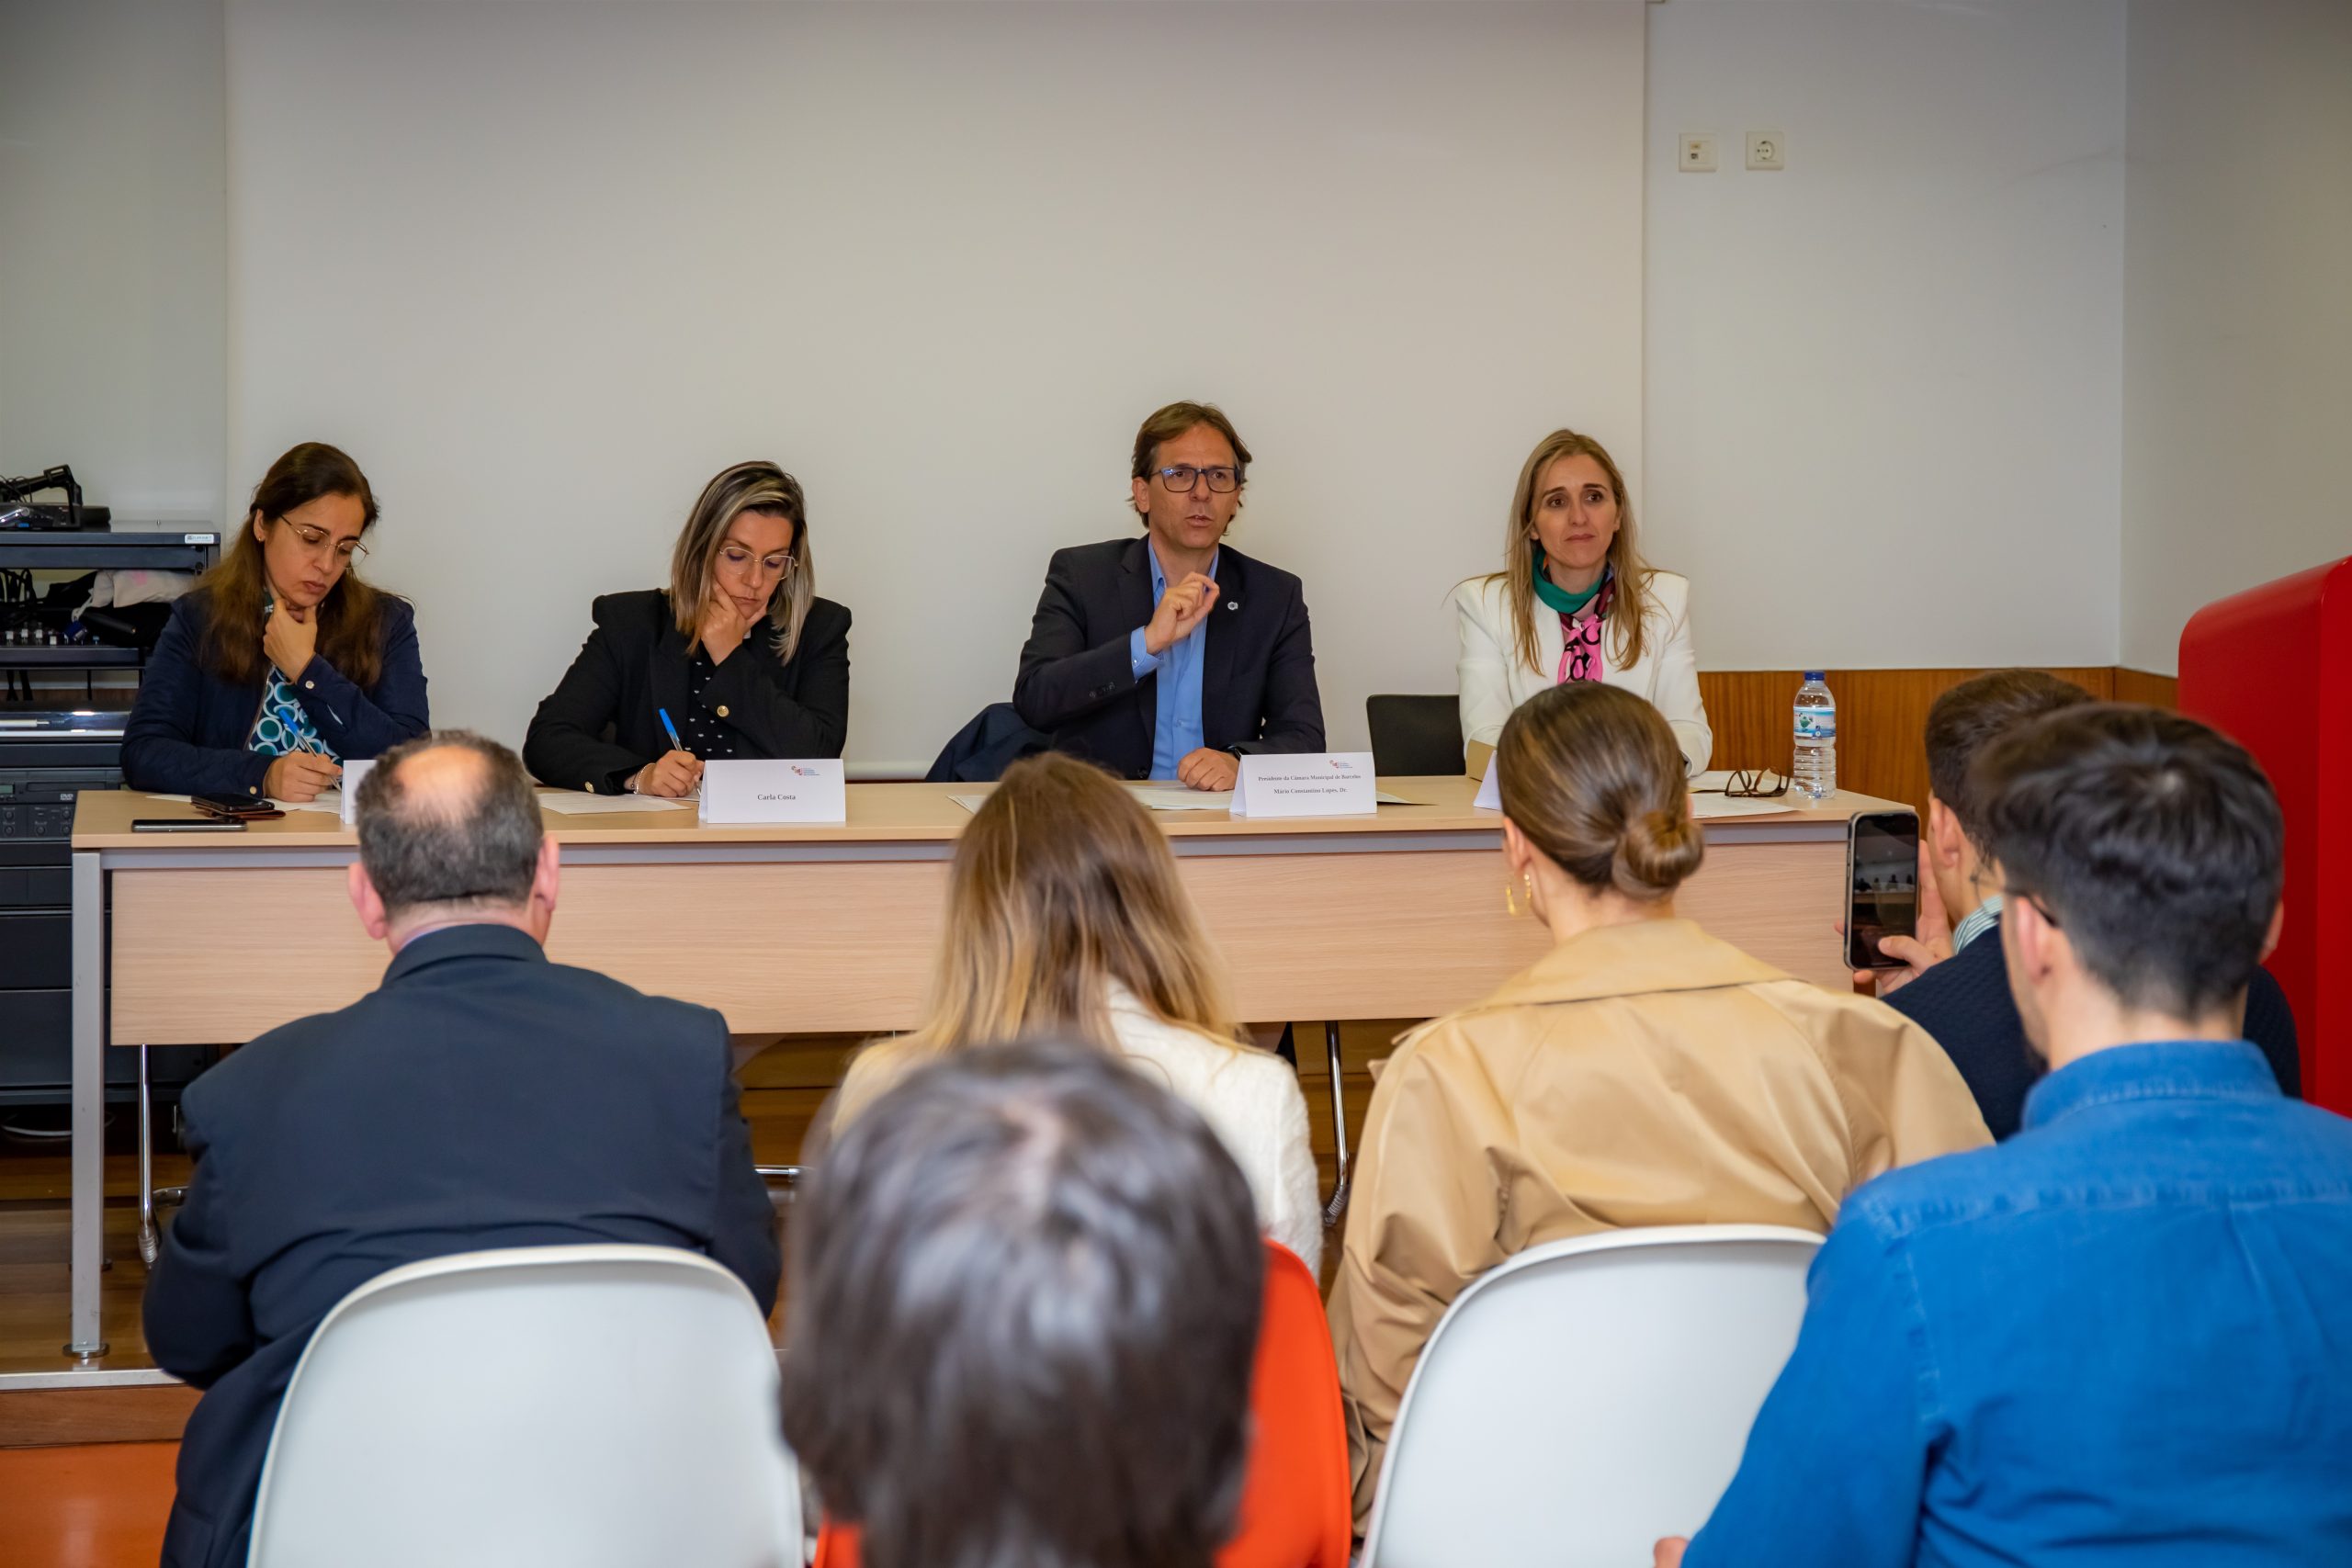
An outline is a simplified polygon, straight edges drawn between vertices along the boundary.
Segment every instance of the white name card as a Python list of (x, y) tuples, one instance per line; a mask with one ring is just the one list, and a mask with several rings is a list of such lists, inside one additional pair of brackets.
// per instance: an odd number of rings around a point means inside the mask
[(1268, 818), (1370, 815), (1377, 812), (1374, 755), (1367, 752), (1277, 755), (1254, 754), (1240, 756), (1238, 773), (1229, 808), (1233, 817)]
[(1499, 770), (1495, 759), (1491, 757), (1474, 803), (1474, 809), (1501, 810), (1499, 793)]
[(341, 822), (345, 828), (356, 827), (356, 804), (359, 786), (366, 774), (375, 764), (375, 759), (345, 761), (339, 783), (340, 788)]
[(846, 820), (845, 773), (839, 759), (791, 761), (714, 761), (705, 763), (700, 787), (699, 819), (707, 824), (841, 823)]

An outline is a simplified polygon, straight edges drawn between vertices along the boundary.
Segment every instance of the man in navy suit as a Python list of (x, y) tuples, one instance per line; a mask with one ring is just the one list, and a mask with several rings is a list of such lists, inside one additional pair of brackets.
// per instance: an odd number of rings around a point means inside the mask
[[(2047, 714), (2092, 700), (2082, 689), (2041, 671), (2013, 670), (1981, 674), (1944, 693), (1931, 707), (1925, 736), (1930, 784), (1929, 813), (1922, 833), (1923, 917), (1919, 941), (1891, 937), (1883, 945), (1887, 955), (1903, 959), (1905, 967), (1875, 975), (1881, 997), (1934, 1035), (1959, 1066), (1994, 1137), (2004, 1140), (2018, 1130), (2028, 1092), (2044, 1075), (2047, 1066), (2030, 1048), (2006, 975), (1999, 930), (2003, 880), (1985, 846), (1985, 805), (1970, 772), (1978, 755), (1998, 739)], [(2295, 1022), (2276, 980), (2257, 966), (2247, 987), (2244, 1032), (2264, 1054), (2282, 1090), (2290, 1098), (2301, 1095)], [(1935, 911), (1962, 915), (1948, 931)]]
[[(270, 1031), (198, 1079), (184, 1094), (185, 1141), (196, 1163), (187, 1201), (165, 1236), (144, 1301), (145, 1337), (158, 1365), (207, 1392), (186, 1427), (163, 1560), (167, 1568), (222, 1568), (245, 1562), (255, 1491), (286, 1384), (320, 1320), (354, 1288), (402, 1263), (475, 1249), (606, 1242), (672, 1246), (704, 1252), (735, 1272), (765, 1312), (774, 1305), (780, 1270), (774, 1216), (739, 1110), (725, 1021), (711, 1010), (644, 995), (595, 973), (549, 964), (542, 949), (559, 893), (558, 846), (543, 837), (535, 793), (518, 758), (493, 741), (447, 731), (389, 750), (358, 787), (359, 856), (348, 882), (363, 927), (394, 954), (379, 988), (347, 1008)], [(303, 984), (301, 932), (250, 932), (243, 939), (281, 943), (289, 987)]]
[(1170, 780), (1208, 792), (1232, 788), (1244, 752), (1319, 752), (1325, 746), (1308, 615), (1298, 578), (1245, 556), (1222, 542), (1241, 503), (1250, 455), (1229, 420), (1213, 405), (1182, 401), (1154, 412), (1140, 428), (1132, 457), (1131, 497), (1146, 535), (1057, 551), (1022, 656), (1012, 700), (1022, 720), (1060, 750), (1089, 758), (1124, 777)]

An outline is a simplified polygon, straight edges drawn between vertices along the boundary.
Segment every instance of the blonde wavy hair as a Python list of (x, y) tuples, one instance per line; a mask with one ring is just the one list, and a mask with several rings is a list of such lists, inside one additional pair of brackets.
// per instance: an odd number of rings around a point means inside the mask
[(1108, 773), (1067, 756), (1048, 753), (1012, 766), (961, 834), (950, 869), (946, 926), (924, 1020), (914, 1031), (879, 1049), (919, 1055), (1069, 1032), (1107, 1048), (1116, 1045), (1106, 1002), (1114, 981), (1161, 1019), (1240, 1049), (1221, 969), (1180, 878), (1167, 841), (1144, 807)]
[(792, 564), (770, 598), (768, 612), (775, 653), (781, 662), (793, 658), (814, 595), (814, 575), (804, 496), (799, 481), (775, 463), (758, 460), (733, 465), (707, 482), (689, 514), (673, 549), (670, 592), (673, 615), (692, 651), (697, 642), (704, 605), (712, 592), (718, 557), (734, 520), (746, 513), (787, 520), (793, 525)]
[(1619, 525), (1606, 560), (1616, 580), (1609, 619), (1609, 660), (1620, 671), (1638, 662), (1644, 651), (1645, 624), (1656, 603), (1650, 581), (1652, 571), (1639, 554), (1634, 514), (1621, 471), (1603, 446), (1592, 437), (1561, 428), (1540, 440), (1521, 468), (1507, 521), (1503, 570), (1486, 580), (1502, 581), (1510, 614), (1516, 655), (1523, 667), (1538, 668), (1539, 656), (1529, 545), (1538, 539), (1532, 516), (1541, 476), (1551, 463), (1565, 457), (1589, 456), (1603, 468), (1619, 509)]

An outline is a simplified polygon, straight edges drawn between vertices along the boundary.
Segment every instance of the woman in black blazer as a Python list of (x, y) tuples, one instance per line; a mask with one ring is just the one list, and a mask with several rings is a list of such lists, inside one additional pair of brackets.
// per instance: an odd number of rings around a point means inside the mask
[(355, 570), (379, 513), (370, 485), (354, 459), (330, 445), (304, 442), (277, 458), (256, 488), (232, 552), (176, 604), (147, 666), (123, 736), (122, 764), (128, 784), (145, 791), (309, 801), (338, 782), (344, 761), (371, 758), (428, 729), (426, 689), (413, 612), (405, 602), (363, 582)]
[(707, 760), (837, 758), (844, 746), (849, 698), (848, 609), (815, 595), (803, 492), (797, 480), (773, 463), (754, 461), (727, 468), (705, 486), (674, 547), (671, 588), (600, 596), (591, 607), (595, 627), (556, 690), (539, 706), (526, 734), (524, 761), (542, 783), (594, 792), (684, 795), (695, 788)]

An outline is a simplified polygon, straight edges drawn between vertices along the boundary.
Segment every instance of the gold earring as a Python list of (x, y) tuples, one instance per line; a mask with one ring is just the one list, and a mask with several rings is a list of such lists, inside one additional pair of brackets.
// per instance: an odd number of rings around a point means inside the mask
[(1526, 904), (1524, 911), (1521, 907), (1518, 898), (1518, 892), (1508, 876), (1505, 885), (1506, 908), (1510, 916), (1516, 918), (1524, 913), (1532, 913), (1533, 909), (1533, 892), (1532, 873), (1522, 873), (1519, 880), (1521, 888), (1524, 890)]

